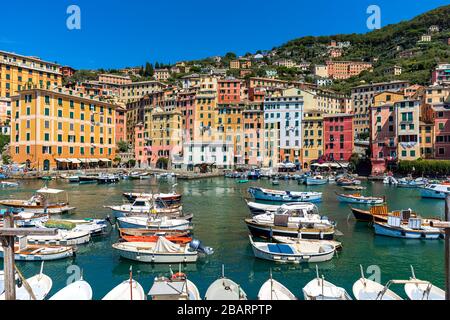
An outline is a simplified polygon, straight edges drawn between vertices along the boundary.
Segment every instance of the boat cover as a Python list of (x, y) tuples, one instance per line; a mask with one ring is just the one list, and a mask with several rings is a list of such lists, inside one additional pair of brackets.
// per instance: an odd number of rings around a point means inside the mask
[(294, 254), (294, 252), (290, 246), (286, 244), (268, 244), (268, 246), (269, 252), (274, 253), (290, 254)]
[(155, 252), (164, 253), (171, 253), (180, 252), (180, 246), (168, 240), (164, 237), (159, 237), (157, 243), (155, 247)]
[(152, 296), (171, 295), (179, 295), (186, 291), (185, 286), (185, 282), (173, 282), (159, 281), (154, 283), (148, 294), (148, 295)]

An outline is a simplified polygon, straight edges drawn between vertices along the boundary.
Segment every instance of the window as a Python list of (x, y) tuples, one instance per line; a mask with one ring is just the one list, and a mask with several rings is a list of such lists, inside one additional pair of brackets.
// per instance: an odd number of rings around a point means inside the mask
[(406, 157), (407, 155), (407, 151), (406, 150), (402, 150), (401, 155), (403, 156), (401, 157)]
[(410, 156), (413, 157), (415, 157), (415, 150), (411, 150), (410, 152)]

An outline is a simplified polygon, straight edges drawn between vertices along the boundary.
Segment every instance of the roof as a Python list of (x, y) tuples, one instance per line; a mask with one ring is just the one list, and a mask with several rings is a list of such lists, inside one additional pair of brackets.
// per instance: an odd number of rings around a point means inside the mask
[(324, 118), (343, 117), (351, 117), (355, 116), (353, 114), (343, 113), (337, 113), (335, 114), (324, 114), (323, 117)]

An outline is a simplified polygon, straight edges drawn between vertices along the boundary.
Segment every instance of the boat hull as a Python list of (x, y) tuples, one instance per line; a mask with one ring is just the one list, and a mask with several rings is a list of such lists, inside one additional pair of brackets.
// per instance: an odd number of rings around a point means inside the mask
[(127, 259), (140, 262), (149, 263), (193, 263), (197, 261), (198, 255), (196, 252), (190, 253), (178, 254), (166, 254), (150, 253), (142, 252), (138, 253), (133, 251), (121, 250), (116, 248), (116, 249), (121, 257)]
[(253, 244), (252, 247), (255, 257), (261, 259), (266, 260), (283, 263), (316, 263), (328, 261), (332, 259), (335, 251), (328, 252), (320, 254), (313, 254), (315, 255), (307, 254), (295, 254), (291, 255), (281, 254), (274, 254), (260, 249)]
[(305, 184), (308, 185), (324, 185), (328, 183), (328, 179), (318, 179), (306, 178), (305, 180)]
[(435, 240), (441, 238), (441, 232), (424, 232), (419, 230), (415, 231), (411, 231), (393, 227), (389, 227), (382, 225), (378, 223), (374, 223), (375, 234), (385, 236), (398, 238), (411, 239), (416, 239)]
[(293, 237), (298, 238), (300, 232), (300, 239), (311, 239), (334, 240), (334, 231), (318, 231), (314, 230), (308, 231), (307, 229), (303, 229), (299, 231), (298, 229), (290, 228), (277, 227), (273, 226), (262, 225), (246, 221), (247, 226), (250, 232), (253, 236), (258, 237), (269, 239), (275, 236)]
[(292, 195), (288, 194), (282, 194), (266, 193), (259, 189), (255, 188), (250, 188), (249, 193), (257, 200), (269, 201), (280, 202), (320, 202), (322, 199), (322, 193), (305, 193), (299, 196)]
[(439, 191), (422, 188), (420, 192), (422, 197), (425, 198), (444, 199), (446, 198), (447, 194), (446, 192)]
[(382, 199), (360, 199), (352, 197), (350, 197), (342, 195), (338, 195), (337, 198), (340, 202), (350, 203), (355, 204), (363, 204), (370, 205), (381, 204), (385, 201)]

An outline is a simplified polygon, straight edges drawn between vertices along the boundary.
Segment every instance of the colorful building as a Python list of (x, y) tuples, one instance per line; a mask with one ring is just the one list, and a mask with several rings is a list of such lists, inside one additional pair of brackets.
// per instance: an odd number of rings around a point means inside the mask
[(347, 79), (360, 74), (361, 72), (372, 69), (372, 63), (367, 62), (353, 61), (327, 61), (326, 64), (327, 65), (328, 77), (335, 79)]
[(0, 97), (0, 133), (5, 135), (9, 135), (10, 133), (11, 112), (11, 102), (10, 98), (8, 98)]
[(324, 155), (327, 160), (342, 161), (349, 161), (353, 153), (354, 144), (353, 123), (353, 115), (349, 114), (327, 114), (323, 115), (324, 137), (325, 144), (324, 151)]
[(245, 106), (243, 111), (244, 133), (244, 161), (245, 165), (254, 166), (261, 166), (263, 162), (264, 129), (264, 103), (259, 101), (253, 102), (248, 101)]
[(26, 163), (28, 167), (46, 170), (56, 168), (72, 168), (91, 165), (108, 165), (115, 157), (116, 144), (115, 139), (115, 113), (116, 105), (101, 101), (88, 98), (80, 93), (60, 88), (55, 90), (32, 88), (33, 89), (21, 90), (16, 96), (12, 97), (11, 147), (11, 156), (13, 161), (17, 163)]
[(398, 150), (397, 152), (398, 156), (398, 160), (415, 160), (419, 158), (421, 153), (420, 150), (419, 138), (420, 134), (420, 115), (421, 101), (415, 100), (406, 100), (394, 103), (394, 108), (396, 112), (397, 128)]
[(324, 136), (323, 113), (319, 111), (308, 111), (304, 113), (302, 124), (302, 128), (303, 126), (302, 135), (303, 144), (302, 149), (302, 159), (301, 161), (303, 170), (306, 170), (310, 168), (311, 162), (320, 159), (324, 154)]
[(107, 84), (116, 85), (124, 85), (131, 84), (132, 82), (131, 78), (129, 76), (125, 76), (113, 74), (100, 74), (98, 77), (98, 82)]
[(241, 100), (241, 80), (237, 79), (220, 79), (217, 84), (218, 90), (218, 104), (225, 103), (239, 103)]

